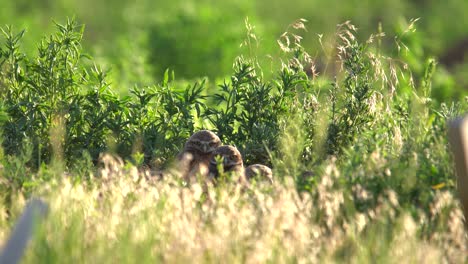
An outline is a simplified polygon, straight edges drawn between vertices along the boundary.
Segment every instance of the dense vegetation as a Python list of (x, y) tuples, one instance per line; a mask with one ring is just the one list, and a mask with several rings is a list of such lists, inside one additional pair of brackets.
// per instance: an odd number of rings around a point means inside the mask
[[(109, 79), (120, 84), (117, 90), (127, 92), (135, 83), (139, 85), (151, 85), (162, 80), (163, 74), (167, 68), (173, 69), (178, 77), (190, 79), (207, 76), (211, 79), (224, 78), (231, 74), (232, 63), (239, 54), (254, 54), (267, 66), (270, 62), (268, 55), (278, 56), (276, 40), (284, 31), (287, 25), (299, 17), (309, 21), (302, 43), (316, 60), (321, 73), (333, 79), (334, 72), (324, 70), (323, 66), (333, 54), (335, 25), (350, 20), (360, 28), (357, 34), (362, 40), (380, 29), (390, 35), (382, 40), (381, 45), (386, 51), (395, 45), (393, 35), (399, 35), (411, 52), (403, 53), (403, 45), (399, 56), (396, 49), (391, 50), (392, 57), (403, 56), (413, 72), (423, 75), (424, 67), (423, 62), (429, 55), (442, 59), (467, 38), (468, 19), (464, 19), (468, 4), (465, 0), (435, 1), (398, 0), (364, 1), (348, 1), (345, 5), (339, 0), (324, 1), (314, 0), (295, 0), (289, 3), (279, 0), (259, 0), (255, 1), (239, 0), (216, 1), (210, 0), (182, 0), (164, 1), (138, 0), (129, 2), (121, 0), (84, 1), (62, 0), (39, 0), (32, 3), (26, 0), (1, 0), (0, 25), (12, 25), (17, 29), (27, 28), (28, 32), (23, 41), (26, 53), (32, 54), (42, 36), (55, 32), (52, 20), (64, 21), (70, 16), (87, 25), (83, 42), (86, 52), (92, 53), (102, 67), (112, 70)], [(433, 81), (433, 98), (440, 102), (459, 97), (462, 90), (467, 87), (466, 74), (466, 64), (457, 64), (449, 59), (443, 60), (443, 67), (437, 67)], [(245, 37), (244, 20), (246, 16), (255, 29), (260, 46), (238, 48)], [(418, 31), (411, 34), (406, 33), (410, 18), (419, 18)], [(450, 68), (451, 74), (447, 74), (446, 67)], [(323, 35), (321, 42), (316, 35)]]
[[(29, 44), (21, 46), (27, 34), (5, 26), (0, 44), (0, 125), (2, 140), (0, 179), (0, 239), (6, 239), (27, 198), (38, 195), (51, 204), (50, 215), (38, 229), (25, 262), (61, 262), (65, 259), (80, 262), (111, 262), (116, 257), (120, 262), (189, 261), (218, 262), (221, 258), (234, 262), (296, 261), (411, 262), (465, 262), (466, 243), (462, 212), (456, 198), (454, 169), (446, 135), (447, 121), (468, 111), (468, 100), (460, 86), (453, 84), (456, 76), (439, 69), (438, 59), (426, 56), (422, 50), (430, 50), (415, 33), (416, 21), (412, 20), (394, 36), (386, 37), (381, 28), (366, 37), (349, 22), (338, 24), (335, 33), (319, 37), (320, 55), (307, 49), (306, 19), (298, 19), (279, 38), (263, 50), (255, 27), (246, 19), (244, 31), (232, 24), (232, 32), (220, 27), (221, 37), (189, 46), (187, 36), (174, 33), (181, 29), (197, 32), (222, 18), (234, 21), (233, 14), (226, 16), (211, 11), (207, 2), (196, 6), (207, 13), (203, 16), (194, 16), (190, 8), (172, 20), (162, 15), (144, 28), (152, 49), (143, 49), (127, 41), (120, 42), (123, 56), (113, 55), (105, 62), (117, 64), (117, 73), (128, 76), (111, 76), (94, 58), (82, 51), (84, 28), (73, 20), (56, 24), (55, 32), (43, 38), (32, 53)], [(198, 129), (210, 129), (216, 132), (225, 144), (237, 145), (246, 164), (263, 163), (273, 167), (275, 181), (274, 185), (254, 184), (246, 189), (234, 183), (216, 187), (202, 183), (188, 184), (181, 181), (173, 161), (188, 137)], [(138, 61), (141, 68), (125, 65), (146, 51), (158, 64)], [(255, 6), (241, 1), (229, 9), (254, 10)], [(231, 45), (242, 34), (244, 40), (240, 52)], [(151, 175), (154, 170), (165, 170), (167, 175), (162, 180)], [(146, 5), (141, 3), (130, 9), (137, 12)], [(272, 52), (267, 63), (262, 52)], [(175, 70), (165, 70), (168, 59)], [(177, 79), (178, 70), (187, 79)]]

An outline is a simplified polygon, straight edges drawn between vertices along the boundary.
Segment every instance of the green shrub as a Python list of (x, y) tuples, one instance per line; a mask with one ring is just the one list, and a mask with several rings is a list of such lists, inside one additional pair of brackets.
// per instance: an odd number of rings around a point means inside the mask
[[(128, 158), (133, 152), (133, 144), (139, 140), (143, 145), (134, 150), (144, 152), (149, 160), (156, 155), (166, 157), (174, 154), (183, 143), (182, 139), (188, 137), (194, 130), (191, 108), (200, 109), (201, 92), (204, 86), (203, 82), (192, 86), (183, 91), (176, 91), (169, 81), (167, 76), (161, 85), (140, 89), (136, 88), (132, 90), (132, 96), (121, 98), (115, 94), (106, 79), (107, 73), (96, 66), (88, 67), (80, 45), (83, 30), (73, 21), (69, 21), (65, 26), (57, 24), (59, 32), (43, 40), (38, 49), (38, 57), (30, 58), (20, 52), (19, 42), (24, 32), (14, 35), (9, 27), (5, 33), (6, 43), (2, 56), (3, 71), (1, 77), (2, 99), (8, 118), (3, 126), (3, 146), (7, 155), (16, 155), (26, 139), (33, 143), (33, 152), (29, 164), (37, 169), (42, 162), (48, 163), (52, 158), (54, 146), (59, 145), (64, 149), (56, 149), (56, 152), (63, 152), (68, 162), (81, 158), (85, 152), (89, 153), (93, 160), (97, 160), (99, 153), (113, 150), (109, 147), (113, 145), (118, 154)], [(63, 135), (54, 135), (55, 127), (63, 127)]]

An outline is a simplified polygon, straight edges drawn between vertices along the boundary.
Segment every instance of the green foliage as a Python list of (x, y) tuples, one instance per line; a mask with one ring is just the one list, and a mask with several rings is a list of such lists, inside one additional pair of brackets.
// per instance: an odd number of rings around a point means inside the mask
[[(95, 161), (102, 151), (111, 150), (110, 146), (115, 145), (115, 151), (127, 158), (132, 154), (134, 142), (141, 141), (142, 146), (136, 146), (138, 151), (143, 151), (149, 162), (155, 155), (166, 157), (174, 154), (183, 143), (183, 139), (190, 135), (195, 130), (191, 110), (196, 109), (200, 113), (204, 83), (196, 84), (178, 92), (171, 85), (167, 76), (161, 85), (141, 89), (137, 88), (132, 90), (132, 97), (121, 98), (114, 93), (106, 79), (107, 74), (98, 67), (87, 67), (81, 52), (80, 42), (82, 35), (82, 27), (78, 27), (74, 21), (69, 21), (65, 26), (57, 25), (59, 32), (49, 38), (42, 41), (36, 58), (30, 59), (19, 51), (19, 42), (24, 32), (14, 36), (10, 29), (5, 33), (6, 41), (6, 49), (2, 54), (4, 71), (2, 71), (3, 99), (8, 119), (3, 127), (4, 147), (8, 155), (16, 154), (26, 139), (33, 142), (33, 152), (30, 166), (37, 167), (43, 162), (48, 162), (52, 156), (53, 144), (50, 137), (64, 137), (58, 140), (64, 147), (63, 151), (68, 162), (81, 157), (87, 151)], [(65, 130), (63, 135), (52, 135), (54, 126), (62, 126)]]
[(132, 130), (133, 137), (119, 139), (119, 142), (124, 142), (129, 145), (135, 140), (141, 140), (141, 150), (144, 151), (146, 164), (152, 162), (156, 157), (163, 160), (157, 160), (159, 166), (169, 158), (175, 156), (187, 139), (195, 130), (194, 118), (200, 115), (201, 110), (203, 106), (202, 100), (204, 97), (202, 93), (205, 84), (204, 81), (187, 86), (184, 90), (177, 91), (169, 79), (167, 70), (166, 72), (163, 83), (146, 89), (138, 89), (136, 88), (131, 91), (135, 99), (129, 102), (130, 113), (129, 118)]
[[(90, 68), (81, 52), (80, 43), (82, 31), (72, 20), (64, 26), (58, 25), (59, 33), (43, 41), (38, 51), (38, 57), (30, 59), (19, 51), (19, 41), (22, 34), (16, 36), (6, 32), (7, 46), (4, 63), (8, 70), (1, 75), (6, 91), (4, 99), (9, 119), (4, 128), (6, 154), (13, 155), (25, 139), (32, 140), (34, 148), (31, 164), (36, 168), (43, 162), (49, 162), (54, 152), (53, 145), (60, 145), (67, 161), (78, 159), (87, 151), (95, 162), (102, 151), (115, 151), (126, 159), (136, 152), (145, 153), (145, 163), (160, 166), (166, 164), (180, 149), (184, 142), (196, 129), (195, 120), (202, 118), (210, 121), (211, 125), (226, 142), (237, 145), (244, 154), (247, 162), (252, 163), (257, 162), (270, 163), (266, 150), (275, 151), (282, 122), (290, 111), (304, 103), (305, 94), (310, 92), (311, 84), (305, 72), (298, 65), (302, 50), (295, 50), (290, 64), (284, 66), (276, 79), (269, 81), (258, 75), (255, 62), (239, 57), (236, 61), (231, 82), (219, 86), (219, 92), (214, 91), (209, 97), (205, 95), (205, 81), (198, 82), (183, 89), (177, 86), (167, 70), (161, 84), (143, 88), (135, 87), (130, 91), (130, 95), (122, 98), (115, 94), (107, 80), (107, 73), (96, 66)], [(63, 135), (54, 135), (53, 127), (64, 127)], [(58, 138), (58, 143), (51, 142), (50, 136)]]
[(280, 126), (282, 120), (288, 112), (291, 102), (296, 95), (293, 92), (296, 85), (294, 78), (298, 77), (291, 72), (286, 72), (287, 69), (280, 73), (280, 78), (284, 78), (282, 83), (278, 81), (265, 81), (262, 77), (258, 75), (253, 62), (240, 57), (236, 61), (234, 67), (234, 74), (231, 78), (231, 83), (224, 82), (220, 87), (220, 92), (213, 95), (213, 100), (215, 105), (220, 105), (221, 107), (207, 109), (204, 115), (216, 129), (221, 139), (228, 143), (236, 145), (242, 152), (247, 163), (266, 162), (269, 158), (265, 150), (265, 147), (270, 150), (275, 150), (280, 130)]
[(2, 98), (9, 119), (4, 126), (3, 134), (7, 140), (3, 142), (7, 154), (11, 154), (21, 148), (22, 141), (26, 138), (32, 141), (34, 146), (33, 153), (33, 159), (36, 165), (40, 164), (42, 159), (48, 160), (51, 153), (49, 138), (50, 127), (57, 117), (68, 112), (75, 107), (78, 107), (76, 100), (81, 91), (81, 86), (84, 82), (79, 62), (82, 58), (80, 51), (80, 43), (82, 34), (75, 24), (70, 22), (65, 26), (57, 25), (59, 32), (42, 41), (38, 48), (38, 57), (31, 61), (19, 51), (19, 42), (24, 32), (14, 35), (9, 27), (4, 33), (6, 40), (6, 48), (3, 55), (4, 70), (1, 77), (4, 84)]
[[(131, 86), (135, 83), (149, 84), (159, 81), (166, 68), (174, 69), (181, 78), (205, 76), (216, 78), (228, 76), (233, 59), (241, 52), (238, 48), (244, 37), (243, 21), (246, 16), (255, 23), (262, 48), (256, 50), (261, 60), (266, 60), (266, 55), (275, 55), (276, 47), (275, 41), (289, 22), (300, 17), (307, 19), (313, 27), (304, 34), (304, 45), (318, 61), (324, 62), (325, 58), (320, 52), (322, 47), (315, 35), (319, 34), (332, 35), (336, 24), (349, 19), (361, 27), (359, 37), (365, 37), (372, 34), (380, 23), (384, 31), (402, 33), (407, 29), (409, 18), (421, 18), (416, 33), (402, 37), (409, 50), (403, 49), (392, 57), (405, 57), (415, 75), (421, 76), (423, 68), (421, 62), (426, 55), (442, 57), (465, 38), (468, 19), (459, 19), (468, 6), (465, 0), (451, 0), (446, 2), (389, 0), (377, 1), (349, 1), (344, 4), (339, 0), (324, 1), (296, 0), (288, 2), (276, 0), (243, 1), (181, 0), (161, 1), (139, 0), (130, 2), (119, 0), (105, 0), (97, 2), (89, 0), (76, 1), (68, 0), (39, 0), (35, 2), (4, 0), (0, 12), (0, 25), (11, 24), (18, 28), (28, 28), (28, 38), (23, 39), (23, 48), (27, 54), (32, 54), (38, 41), (43, 35), (53, 32), (54, 28), (50, 22), (52, 17), (60, 21), (73, 16), (88, 26), (83, 44), (87, 50), (92, 50), (101, 65), (112, 68), (116, 82)], [(455, 100), (464, 94), (466, 63), (439, 67), (434, 80), (434, 96), (438, 101)], [(381, 42), (381, 49), (388, 52), (393, 49), (393, 39)], [(324, 38), (324, 43), (330, 39)]]
[[(161, 75), (166, 68), (174, 69), (177, 73), (186, 78), (192, 78), (200, 76), (207, 76), (211, 78), (222, 76), (230, 72), (232, 62), (239, 51), (239, 45), (243, 38), (244, 34), (243, 28), (238, 26), (251, 9), (249, 1), (226, 2), (221, 3), (201, 0), (203, 1), (174, 1), (164, 9), (154, 12), (154, 17), (151, 22), (141, 21), (142, 26), (146, 28), (148, 36), (146, 45), (149, 50), (148, 60), (155, 63), (155, 75)], [(167, 16), (168, 9), (173, 11), (172, 15)], [(247, 14), (238, 17), (238, 12)], [(196, 67), (192, 65), (201, 65)]]
[(371, 66), (369, 61), (363, 52), (365, 48), (363, 45), (353, 41), (349, 46), (345, 48), (344, 54), (345, 58), (343, 63), (346, 71), (346, 76), (343, 83), (342, 93), (337, 83), (334, 83), (331, 93), (332, 111), (331, 123), (329, 127), (326, 143), (326, 147), (328, 154), (338, 154), (343, 148), (352, 144), (358, 134), (367, 127), (372, 120), (372, 114), (370, 110), (369, 100), (375, 91), (372, 88), (373, 82), (371, 74)]

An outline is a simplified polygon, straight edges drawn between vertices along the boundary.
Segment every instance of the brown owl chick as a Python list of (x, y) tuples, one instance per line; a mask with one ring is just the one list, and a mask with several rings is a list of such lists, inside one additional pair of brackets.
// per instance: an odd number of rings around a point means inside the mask
[(213, 156), (210, 162), (209, 167), (209, 171), (210, 177), (219, 178), (218, 164), (218, 160), (222, 162), (222, 167), (225, 172), (233, 173), (238, 176), (242, 176), (243, 170), (243, 164), (242, 157), (240, 153), (236, 147), (227, 145), (218, 147), (214, 152)]
[(273, 177), (272, 170), (268, 167), (264, 165), (260, 164), (254, 164), (247, 167), (246, 168), (244, 172), (246, 180), (250, 181), (252, 179), (265, 180), (269, 182), (269, 183), (273, 183)]
[(178, 155), (178, 160), (182, 163), (182, 167), (183, 173), (185, 177), (189, 177), (194, 176), (199, 173), (202, 174), (207, 174), (210, 161), (213, 153), (215, 149), (221, 145), (221, 142), (218, 136), (212, 132), (208, 130), (202, 130), (193, 134), (188, 140), (185, 144), (183, 151)]

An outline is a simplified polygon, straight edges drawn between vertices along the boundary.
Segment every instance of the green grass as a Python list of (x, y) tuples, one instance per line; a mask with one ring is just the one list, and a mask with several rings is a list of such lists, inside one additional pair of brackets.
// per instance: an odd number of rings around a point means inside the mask
[[(40, 196), (51, 205), (50, 214), (38, 228), (25, 257), (25, 263), (84, 262), (202, 262), (378, 262), (465, 262), (466, 242), (462, 213), (456, 196), (454, 167), (447, 140), (446, 125), (448, 120), (468, 111), (468, 98), (458, 98), (452, 102), (441, 102), (433, 99), (434, 81), (439, 75), (436, 60), (424, 56), (407, 58), (421, 64), (419, 72), (409, 68), (404, 56), (393, 58), (381, 49), (382, 33), (361, 41), (354, 25), (348, 22), (339, 25), (336, 33), (326, 37), (334, 39), (334, 46), (324, 46), (324, 50), (335, 50), (328, 65), (335, 78), (314, 71), (315, 61), (303, 44), (304, 20), (296, 20), (280, 38), (271, 68), (266, 68), (255, 52), (235, 58), (230, 77), (220, 81), (177, 81), (174, 71), (166, 70), (159, 82), (148, 85), (136, 84), (126, 96), (118, 93), (126, 83), (112, 83), (108, 74), (82, 48), (83, 27), (70, 20), (38, 44), (37, 51), (30, 54), (22, 52), (23, 33), (5, 28), (0, 47), (0, 89), (2, 145), (0, 179), (0, 241), (6, 240), (28, 197)], [(226, 144), (234, 144), (240, 149), (246, 164), (261, 162), (273, 166), (275, 182), (272, 186), (260, 184), (247, 187), (231, 182), (218, 187), (202, 182), (190, 184), (182, 182), (172, 162), (188, 137), (195, 131), (203, 128), (214, 130)], [(396, 35), (396, 43), (403, 47), (414, 28), (412, 24), (404, 35)], [(254, 48), (257, 36), (251, 32), (247, 39), (246, 48)], [(166, 170), (164, 179), (157, 179), (149, 174), (155, 170)]]
[[(26, 53), (32, 54), (42, 36), (54, 32), (52, 20), (63, 21), (68, 17), (75, 17), (86, 26), (83, 44), (87, 52), (92, 53), (104, 68), (112, 68), (112, 81), (123, 85), (120, 91), (126, 93), (133, 84), (146, 85), (161, 81), (164, 71), (168, 68), (175, 70), (179, 78), (190, 78), (207, 76), (212, 80), (229, 76), (232, 63), (238, 54), (255, 53), (267, 69), (270, 63), (269, 56), (277, 57), (276, 40), (285, 30), (286, 25), (298, 18), (304, 18), (309, 21), (308, 31), (302, 34), (304, 38), (303, 44), (320, 65), (328, 62), (316, 35), (323, 35), (323, 42), (332, 42), (336, 24), (349, 20), (359, 26), (358, 38), (363, 39), (381, 29), (390, 35), (401, 34), (406, 29), (412, 18), (420, 18), (417, 25), (418, 31), (407, 39), (406, 44), (412, 49), (407, 60), (412, 71), (423, 70), (419, 62), (427, 56), (442, 57), (455, 45), (466, 37), (467, 19), (463, 18), (468, 5), (465, 0), (435, 1), (406, 1), (400, 0), (364, 1), (338, 1), (296, 0), (288, 2), (274, 0), (240, 1), (185, 0), (157, 1), (141, 0), (130, 2), (119, 0), (105, 0), (98, 3), (88, 0), (78, 2), (74, 1), (39, 0), (34, 3), (23, 0), (1, 0), (0, 25), (12, 25), (17, 29), (27, 28), (28, 33), (23, 42)], [(458, 74), (448, 77), (441, 66), (436, 74), (441, 77), (434, 81), (436, 99), (443, 101), (458, 98), (466, 86), (463, 76), (463, 69), (453, 70)], [(244, 21), (247, 16), (254, 26), (260, 46), (248, 49), (238, 47), (245, 40)], [(394, 38), (386, 38), (381, 41), (382, 49), (388, 51), (394, 44)], [(395, 52), (392, 57), (401, 56)], [(324, 68), (318, 67), (321, 73)]]

